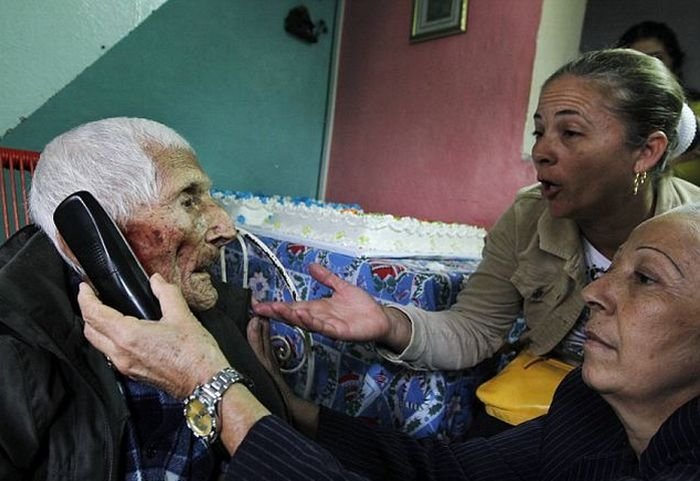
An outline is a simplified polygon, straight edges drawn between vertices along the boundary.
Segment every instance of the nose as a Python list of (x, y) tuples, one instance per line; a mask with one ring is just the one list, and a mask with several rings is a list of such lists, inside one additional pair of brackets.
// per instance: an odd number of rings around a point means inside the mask
[(585, 302), (590, 311), (591, 315), (600, 312), (612, 313), (614, 310), (614, 294), (610, 280), (610, 274), (605, 274), (600, 277), (586, 286), (582, 291), (582, 295)]
[(551, 146), (551, 143), (543, 133), (536, 140), (531, 152), (533, 161), (536, 167), (543, 165), (556, 163), (556, 157)]
[(237, 233), (232, 220), (225, 210), (212, 199), (209, 199), (206, 210), (206, 214), (208, 222), (208, 226), (206, 236), (206, 241), (214, 245), (218, 248), (235, 239)]

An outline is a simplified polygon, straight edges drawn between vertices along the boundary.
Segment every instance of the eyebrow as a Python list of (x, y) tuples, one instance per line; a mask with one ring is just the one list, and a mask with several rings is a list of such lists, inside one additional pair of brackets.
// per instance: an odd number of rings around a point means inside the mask
[(206, 176), (198, 176), (190, 181), (181, 188), (180, 192), (195, 193), (201, 191), (206, 191), (210, 189), (212, 184), (210, 179)]
[[(573, 109), (566, 109), (555, 112), (555, 117), (562, 116), (571, 115), (575, 115), (581, 117), (582, 117), (582, 115), (580, 111)], [(540, 114), (536, 112), (533, 117), (535, 118), (533, 119), (540, 119), (542, 118), (541, 114)]]
[(173, 191), (169, 199), (173, 200), (177, 198), (182, 194), (195, 195), (201, 192), (208, 192), (211, 186), (210, 180), (209, 182), (203, 182), (199, 180), (191, 180), (178, 189)]
[(191, 193), (195, 193), (201, 190), (201, 183), (192, 181), (194, 182), (192, 182), (188, 183), (181, 191), (182, 192)]
[(686, 278), (685, 277), (683, 272), (678, 265), (668, 254), (661, 250), (655, 247), (642, 245), (637, 248), (637, 250), (649, 249), (659, 253), (668, 259), (669, 261), (675, 268), (678, 271), (682, 278)]

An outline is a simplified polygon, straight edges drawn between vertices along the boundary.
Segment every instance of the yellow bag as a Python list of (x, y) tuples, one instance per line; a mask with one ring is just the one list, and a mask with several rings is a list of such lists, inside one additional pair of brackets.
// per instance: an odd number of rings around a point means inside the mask
[(544, 414), (548, 411), (554, 393), (561, 380), (575, 367), (556, 359), (537, 356), (527, 351), (522, 351), (495, 376), (491, 379), (480, 385), (476, 392), (477, 397), (482, 401), (488, 414), (512, 425), (516, 425)]

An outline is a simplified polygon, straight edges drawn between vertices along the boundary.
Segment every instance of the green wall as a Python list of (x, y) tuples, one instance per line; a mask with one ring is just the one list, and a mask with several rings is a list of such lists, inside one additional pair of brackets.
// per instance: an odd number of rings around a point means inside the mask
[(62, 0), (58, 1), (28, 0), (0, 0), (0, 73), (0, 135), (4, 135), (44, 103), (59, 90), (69, 83), (88, 66), (94, 62), (162, 5), (167, 0), (121, 0), (117, 2), (110, 0)]
[(317, 197), (324, 143), (338, 0), (312, 0), (305, 2), (314, 21), (324, 20), (330, 30), (314, 44), (308, 44), (284, 32), (283, 23), (288, 11), (299, 4), (298, 0), (169, 0), (127, 36), (2, 139), (2, 146), (39, 150), (54, 136), (80, 123), (109, 116), (136, 116), (156, 119), (174, 128), (190, 141), (216, 188)]

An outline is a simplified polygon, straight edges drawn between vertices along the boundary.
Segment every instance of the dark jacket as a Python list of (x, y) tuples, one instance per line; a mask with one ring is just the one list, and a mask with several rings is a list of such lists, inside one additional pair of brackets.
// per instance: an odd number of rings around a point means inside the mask
[(583, 383), (579, 368), (569, 374), (557, 389), (549, 414), (517, 426), (487, 439), (475, 438), (465, 442), (448, 444), (435, 440), (415, 440), (404, 434), (370, 426), (356, 419), (322, 407), (316, 444), (285, 426), (273, 416), (264, 417), (253, 426), (229, 463), (232, 480), (329, 481), (370, 479), (386, 481), (392, 480), (537, 481), (700, 481), (700, 398), (694, 398), (681, 407), (664, 422), (638, 460), (630, 446), (623, 426), (610, 406), (601, 396)]
[[(0, 455), (0, 481), (61, 479), (70, 480), (110, 481), (120, 479), (122, 475), (119, 463), (125, 426), (129, 413), (116, 381), (116, 374), (107, 366), (104, 356), (87, 342), (83, 334), (83, 322), (70, 284), (71, 272), (47, 237), (33, 226), (29, 226), (16, 234), (0, 247)], [(245, 338), (245, 325), (248, 319), (248, 292), (222, 284), (217, 286), (219, 301), (213, 309), (196, 315), (213, 335), (233, 365), (252, 379), (255, 385), (254, 392), (271, 411), (286, 419), (286, 407), (273, 381), (256, 359)]]

